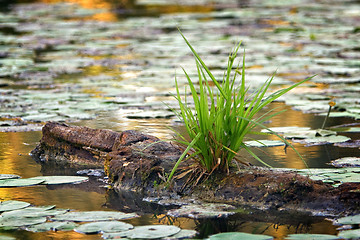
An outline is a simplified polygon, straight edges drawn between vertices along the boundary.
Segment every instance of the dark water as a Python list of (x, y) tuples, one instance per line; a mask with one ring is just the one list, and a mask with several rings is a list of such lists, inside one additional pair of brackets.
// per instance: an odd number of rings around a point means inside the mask
[[(166, 209), (156, 205), (143, 202), (141, 196), (131, 193), (121, 193), (103, 188), (104, 183), (92, 178), (90, 182), (77, 185), (67, 185), (51, 187), (39, 186), (16, 188), (0, 188), (0, 194), (1, 200), (17, 200), (26, 201), (36, 205), (55, 205), (59, 208), (66, 208), (80, 210), (105, 210), (136, 211), (143, 217), (126, 221), (135, 225), (160, 224), (174, 224), (185, 229), (195, 229), (200, 233), (199, 237), (205, 237), (210, 234), (227, 231), (238, 231), (270, 235), (280, 239), (291, 233), (321, 233), (336, 234), (335, 226), (319, 217), (311, 217), (306, 214), (269, 212), (245, 209), (235, 216), (225, 220), (193, 220), (184, 218), (176, 219), (164, 215)], [(34, 161), (27, 153), (34, 148), (41, 137), (41, 132), (22, 132), (18, 133), (0, 133), (0, 159), (2, 168), (0, 173), (17, 174), (25, 178), (44, 175), (74, 174), (73, 170), (42, 166)], [(310, 167), (327, 167), (326, 163), (341, 156), (352, 156), (353, 152), (329, 145), (312, 147), (305, 147), (298, 144), (297, 149), (307, 161)], [(285, 153), (282, 147), (272, 147), (258, 152), (267, 162), (277, 167), (304, 168), (303, 162), (294, 154), (290, 152)], [(25, 231), (3, 232), (7, 235), (15, 236), (19, 239), (102, 239), (97, 235), (87, 236), (73, 232), (62, 232), (32, 233)], [(314, 128), (321, 123), (321, 118), (317, 119), (313, 116), (289, 109), (282, 117), (276, 118), (268, 125), (278, 127), (285, 118), (287, 125), (309, 125), (309, 122), (298, 120), (310, 118), (317, 120), (310, 123)], [(103, 120), (99, 120), (86, 122), (86, 126), (109, 128)], [(143, 125), (139, 124), (138, 129), (146, 130), (149, 123)], [(339, 124), (340, 118), (336, 121), (331, 120), (330, 124)], [(157, 124), (164, 127), (165, 123), (158, 120)], [(252, 161), (248, 155), (247, 160)], [(121, 130), (120, 127), (113, 130)], [(348, 120), (344, 118), (341, 122)], [(164, 132), (169, 131), (164, 128)]]
[[(121, 61), (114, 66), (97, 65), (83, 68), (83, 73), (61, 75), (49, 83), (31, 83), (32, 79), (25, 83), (9, 76), (13, 85), (4, 85), (4, 91), (15, 90), (13, 96), (33, 93), (34, 108), (26, 109), (31, 112), (48, 103), (54, 104), (49, 100), (36, 101), (38, 89), (44, 92), (48, 89), (64, 89), (75, 95), (91, 93), (87, 100), (96, 105), (98, 99), (115, 99), (110, 90), (116, 89), (122, 97), (141, 98), (138, 102), (110, 109), (109, 105), (101, 105), (92, 119), (76, 121), (70, 117), (61, 120), (70, 121), (74, 124), (97, 128), (104, 128), (120, 131), (131, 129), (139, 130), (157, 136), (162, 139), (171, 139), (173, 133), (167, 127), (172, 127), (181, 130), (182, 126), (170, 118), (128, 118), (126, 110), (141, 109), (164, 110), (161, 101), (169, 99), (168, 92), (174, 89), (174, 68), (181, 64), (186, 67), (194, 65), (187, 50), (181, 52), (182, 46), (175, 48), (177, 35), (175, 25), (166, 21), (155, 22), (168, 14), (182, 13), (181, 25), (189, 35), (199, 41), (204, 40), (204, 45), (199, 44), (202, 53), (209, 52), (217, 58), (211, 65), (214, 70), (219, 68), (218, 61), (222, 63), (228, 51), (213, 45), (213, 40), (218, 41), (230, 49), (233, 43), (232, 37), (240, 35), (244, 38), (249, 54), (249, 70), (251, 74), (269, 76), (275, 69), (291, 59), (293, 52), (300, 51), (296, 57), (305, 57), (295, 61), (297, 65), (285, 66), (285, 74), (279, 74), (281, 79), (295, 81), (302, 77), (320, 72), (320, 79), (329, 75), (352, 77), (351, 73), (328, 73), (327, 70), (311, 69), (307, 64), (319, 66), (312, 62), (303, 62), (308, 57), (317, 57), (321, 59), (336, 58), (338, 53), (333, 48), (344, 46), (342, 50), (348, 53), (349, 59), (359, 51), (351, 48), (353, 43), (344, 42), (353, 30), (343, 30), (342, 24), (348, 26), (352, 23), (344, 20), (337, 25), (339, 16), (333, 14), (346, 9), (346, 5), (336, 4), (331, 5), (326, 0), (316, 5), (302, 5), (296, 0), (293, 5), (278, 9), (275, 5), (270, 9), (259, 1), (225, 1), (221, 3), (180, 5), (176, 3), (158, 5), (152, 4), (139, 4), (135, 1), (103, 1), (99, 0), (79, 1), (64, 1), (77, 3), (86, 8), (92, 9), (105, 8), (106, 12), (87, 17), (91, 20), (104, 21), (109, 24), (125, 21), (126, 28), (119, 38), (129, 40), (131, 44), (120, 43), (116, 58), (107, 52), (100, 56), (90, 56), (94, 59), (102, 59), (110, 56)], [(270, 235), (279, 240), (292, 233), (317, 233), (338, 234), (334, 226), (323, 218), (294, 213), (264, 212), (252, 209), (239, 209), (235, 217), (219, 220), (195, 220), (183, 218), (175, 219), (165, 215), (166, 208), (144, 202), (140, 196), (126, 192), (118, 192), (104, 188), (104, 183), (93, 177), (88, 183), (48, 187), (42, 186), (15, 188), (0, 188), (0, 201), (17, 200), (26, 201), (36, 205), (55, 205), (59, 208), (66, 208), (78, 210), (114, 210), (138, 212), (143, 217), (126, 221), (134, 225), (161, 224), (174, 224), (184, 229), (196, 229), (199, 233), (198, 238), (204, 238), (211, 234), (219, 232), (236, 231)], [(74, 170), (39, 165), (28, 154), (36, 145), (41, 138), (41, 132), (4, 133), (0, 132), (0, 174), (18, 174), (24, 178), (42, 175), (63, 175), (74, 174)], [(276, 35), (266, 34), (274, 30), (274, 26), (293, 26), (282, 18), (286, 15), (295, 13), (298, 7), (300, 13), (307, 11), (308, 7), (316, 12), (317, 16), (307, 15), (315, 22), (316, 28), (323, 25), (322, 19), (327, 17), (329, 28), (321, 28), (319, 35), (320, 42), (332, 34), (328, 41), (339, 40), (336, 44), (308, 42), (310, 33), (306, 32), (302, 35), (297, 33)], [(359, 149), (336, 147), (330, 144), (326, 145), (307, 147), (302, 144), (293, 144), (304, 158), (309, 167), (316, 168), (328, 167), (327, 163), (338, 158), (360, 156)], [(286, 126), (308, 127), (316, 129), (321, 127), (324, 117), (295, 111), (282, 103), (275, 103), (270, 107), (278, 107), (277, 111), (288, 110), (275, 118), (265, 126), (271, 127)], [(272, 147), (264, 149), (253, 149), (261, 158), (274, 167), (305, 168), (305, 164), (289, 149), (285, 152), (283, 147)], [(84, 235), (74, 232), (58, 232), (32, 233), (25, 231), (0, 232), (3, 235), (9, 235), (21, 239), (101, 239), (100, 235)], [(98, 75), (104, 73), (118, 78), (105, 83), (114, 89), (103, 88), (103, 85), (90, 85), (90, 80), (83, 84), (81, 77)], [(352, 118), (330, 118), (326, 126), (334, 126), (359, 121)], [(58, 50), (39, 52), (35, 58), (37, 62), (62, 58), (55, 54), (47, 58), (43, 57), (48, 53), (62, 53)], [(5, 13), (11, 11), (14, 1), (1, 0), (0, 10)], [(1, 32), (8, 36), (28, 34), (16, 32), (11, 26), (1, 27)], [(38, 7), (30, 7), (31, 11), (39, 10), (40, 14), (30, 18), (30, 22), (45, 21), (41, 15), (42, 5)], [(333, 94), (337, 88), (358, 87), (358, 82), (344, 86), (325, 85), (332, 91), (323, 94)], [(47, 3), (57, 3), (62, 1), (45, 1), (18, 1), (14, 4)], [(244, 16), (239, 17), (230, 11), (244, 7)], [(259, 164), (244, 152), (239, 152), (244, 159), (254, 164)], [(288, 59), (277, 59), (277, 47), (286, 49), (280, 53)], [(360, 139), (359, 133), (344, 134), (353, 139)], [(156, 45), (159, 40), (170, 49), (163, 49)], [(307, 17), (298, 20), (308, 26)], [(312, 88), (325, 87), (318, 83), (313, 83)], [(314, 45), (319, 51), (306, 50)], [(134, 77), (142, 71), (147, 72), (138, 78)], [(80, 48), (85, 40), (75, 42)], [(67, 15), (63, 22), (71, 22)], [(346, 1), (350, 6), (359, 4)], [(12, 47), (20, 43), (9, 42)], [(230, 10), (222, 15), (220, 10)], [(285, 31), (285, 27), (278, 29), (278, 32)], [(31, 102), (15, 102), (20, 105)], [(273, 46), (274, 38), (279, 45)], [(214, 26), (205, 25), (210, 21)], [(218, 13), (218, 15), (205, 15), (211, 13)], [(333, 29), (329, 33), (323, 29)], [(270, 69), (267, 64), (273, 64)], [(344, 35), (338, 36), (336, 32)]]

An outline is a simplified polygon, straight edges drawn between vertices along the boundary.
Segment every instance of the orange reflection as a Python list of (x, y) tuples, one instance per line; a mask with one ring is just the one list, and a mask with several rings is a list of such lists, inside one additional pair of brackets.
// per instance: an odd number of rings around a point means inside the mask
[[(116, 14), (115, 14), (110, 11), (106, 11), (106, 10), (110, 10), (112, 6), (109, 2), (101, 0), (66, 0), (66, 2), (78, 4), (82, 7), (84, 8), (93, 9), (104, 9), (105, 11), (94, 15), (89, 18), (93, 20), (104, 21), (115, 21), (118, 19), (117, 18)], [(46, 3), (55, 3), (64, 2), (61, 0), (41, 0), (41, 2)]]
[[(160, 13), (164, 14), (168, 13), (193, 12), (200, 12), (204, 13), (213, 11), (214, 7), (210, 4), (206, 6), (200, 5), (187, 5), (176, 4), (172, 5), (142, 5), (136, 6), (144, 10), (145, 10), (149, 13)], [(102, 21), (115, 21), (119, 18), (116, 14), (109, 10), (115, 6), (113, 4), (107, 1), (103, 0), (65, 0), (67, 2), (77, 4), (84, 8), (93, 9), (104, 9), (105, 11), (101, 13), (95, 14), (88, 19)], [(134, 8), (134, 0), (121, 0), (117, 1), (116, 5), (125, 8)], [(64, 2), (64, 0), (39, 0), (44, 3), (55, 3)]]
[[(39, 166), (37, 166), (28, 154), (35, 146), (33, 143), (38, 141), (40, 138), (41, 132), (33, 132), (29, 133), (23, 132), (18, 133), (10, 132), (5, 133), (0, 133), (0, 174), (12, 174), (19, 175), (25, 178), (30, 177), (37, 176), (39, 172)], [(13, 188), (0, 188), (0, 200), (9, 200), (13, 198), (16, 193)], [(29, 161), (34, 164), (28, 164)], [(21, 162), (22, 164), (18, 164)]]
[(288, 26), (291, 24), (287, 21), (286, 21), (279, 19), (265, 19), (261, 20), (261, 23), (270, 25), (283, 26)]

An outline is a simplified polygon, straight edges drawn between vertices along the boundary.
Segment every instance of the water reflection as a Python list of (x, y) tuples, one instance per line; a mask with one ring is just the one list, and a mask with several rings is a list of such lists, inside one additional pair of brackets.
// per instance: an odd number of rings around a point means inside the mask
[(0, 164), (1, 166), (0, 173), (6, 174), (4, 173), (19, 175), (23, 177), (30, 177), (37, 176), (39, 169), (39, 165), (33, 164), (33, 160), (28, 156), (29, 152), (34, 148), (41, 137), (41, 132), (23, 132), (15, 133), (11, 132), (5, 133), (0, 132)]
[(194, 12), (205, 13), (213, 11), (216, 7), (212, 4), (203, 5), (191, 4), (165, 4), (152, 4), (148, 2), (145, 4), (141, 4), (141, 1), (131, 0), (122, 0), (118, 1), (112, 0), (40, 0), (41, 2), (46, 3), (53, 3), (66, 2), (78, 4), (84, 8), (95, 9), (101, 9), (108, 10), (92, 15), (89, 19), (93, 20), (104, 21), (115, 21), (126, 17), (147, 16), (159, 16), (162, 14), (176, 13), (189, 12)]
[[(144, 203), (141, 197), (131, 193), (121, 193), (101, 188), (102, 182), (94, 182), (78, 185), (50, 186), (39, 186), (20, 188), (0, 188), (0, 200), (21, 200), (30, 202), (36, 205), (45, 205), (54, 204), (61, 208), (69, 208), (79, 210), (103, 210), (114, 209), (124, 211), (137, 211), (145, 216), (128, 221), (136, 225), (159, 224), (174, 224), (184, 228), (197, 229), (202, 237), (222, 231), (240, 231), (266, 234), (281, 238), (290, 233), (301, 232), (337, 234), (334, 228), (329, 222), (301, 216), (298, 220), (291, 213), (287, 216), (267, 215), (265, 220), (263, 212), (258, 214), (261, 218), (249, 218), (249, 214), (239, 215), (235, 218), (221, 221), (206, 220), (176, 219), (163, 215), (166, 209), (153, 204)], [(168, 92), (173, 80), (173, 69), (169, 70), (179, 59), (161, 61), (168, 52), (161, 54), (160, 50), (165, 47), (173, 47), (175, 38), (168, 34), (175, 30), (174, 25), (160, 28), (155, 22), (150, 32), (147, 19), (141, 21), (138, 17), (133, 23), (135, 28), (141, 25), (140, 29), (121, 29), (121, 33), (135, 43), (141, 42), (145, 45), (135, 45), (129, 49), (122, 48), (122, 43), (116, 46), (120, 53), (115, 60), (133, 60), (137, 57), (146, 62), (156, 60), (156, 65), (167, 69), (159, 69), (168, 81), (160, 81), (158, 77), (132, 81), (141, 74), (137, 69), (143, 68), (142, 61), (122, 62), (111, 68), (97, 65), (84, 68), (84, 76), (96, 76), (104, 73), (116, 77), (109, 89), (115, 85), (119, 93), (122, 89), (127, 95), (131, 90), (134, 95), (141, 95), (142, 99), (134, 103), (139, 105), (146, 103), (143, 109), (165, 99), (153, 96), (157, 92)], [(254, 31), (261, 29), (270, 33), (278, 26), (287, 26), (290, 22), (278, 17), (268, 19), (263, 17), (253, 22), (254, 17), (250, 14), (240, 18), (235, 15), (216, 15), (230, 26), (224, 29), (215, 22), (206, 23), (215, 15), (191, 19), (201, 21), (205, 24), (191, 33), (192, 37), (205, 33), (217, 41), (241, 35), (250, 43), (255, 42), (253, 50), (249, 44), (250, 53), (255, 53), (254, 61), (249, 64), (249, 72), (266, 74), (270, 61), (262, 62), (264, 55), (275, 60), (270, 62), (277, 64), (275, 55), (284, 53), (270, 52), (279, 47), (295, 51), (303, 49), (304, 38), (299, 38), (299, 42), (294, 42), (286, 37), (282, 39), (281, 35), (275, 36), (276, 42), (267, 36), (273, 44), (267, 45), (257, 39), (265, 37)], [(41, 132), (32, 132), (28, 133), (0, 133), (0, 173), (17, 174), (23, 177), (31, 177), (41, 175), (74, 174), (74, 170), (57, 168), (53, 166), (41, 166), (33, 161), (27, 154), (41, 138)], [(77, 3), (86, 8), (106, 10), (85, 18), (85, 19), (115, 22), (129, 16), (159, 16), (164, 13), (183, 12), (194, 12), (203, 13), (212, 11), (217, 7), (210, 4), (205, 6), (157, 5), (146, 5), (136, 4), (140, 1), (68, 0), (42, 0), (37, 2), (49, 3), (60, 2)], [(173, 134), (167, 127), (182, 128), (172, 119), (131, 119), (124, 117), (124, 108), (115, 112), (111, 110), (98, 113), (95, 119), (74, 123), (94, 128), (104, 128), (120, 131), (133, 129), (157, 136), (161, 139), (171, 139)], [(296, 148), (304, 158), (310, 167), (327, 167), (326, 163), (339, 157), (358, 155), (355, 149), (338, 148), (330, 145), (307, 147), (295, 143)], [(255, 149), (261, 158), (274, 167), (305, 168), (304, 164), (291, 148), (275, 147), (264, 149)], [(287, 112), (274, 118), (267, 126), (306, 126), (315, 129), (321, 126), (323, 118), (294, 111), (280, 103), (272, 106), (289, 109)], [(23, 231), (11, 233), (19, 239), (98, 239), (100, 236), (85, 236), (74, 232), (64, 233), (43, 233), (35, 234)], [(200, 51), (216, 53), (216, 62), (212, 64), (217, 68), (225, 50), (221, 48), (214, 50), (213, 41), (209, 47), (209, 40), (194, 37), (198, 41), (203, 40), (204, 48)], [(107, 83), (100, 85), (84, 85), (81, 91), (97, 98), (106, 95), (106, 89), (99, 89)], [(278, 75), (286, 79), (295, 81), (307, 77), (308, 73), (301, 65), (296, 67), (298, 70)], [(69, 89), (83, 81), (89, 83), (88, 79), (76, 79), (74, 75), (60, 77), (55, 83), (69, 84)], [(350, 119), (333, 118), (328, 122), (329, 126), (349, 122)], [(37, 60), (52, 60), (51, 52), (42, 54)], [(258, 164), (253, 158), (241, 152), (246, 161)], [(251, 1), (237, 1), (239, 6), (247, 6)], [(14, 1), (4, 1), (0, 4), (2, 9)], [(149, 39), (149, 35), (160, 33), (166, 33), (166, 36), (156, 35), (153, 39)], [(90, 56), (95, 60), (101, 60), (104, 56)], [(297, 9), (290, 8), (288, 14), (295, 14)], [(146, 68), (154, 68), (154, 65), (144, 63)], [(107, 41), (120, 40), (117, 35)], [(188, 19), (182, 21), (186, 29), (187, 24)], [(317, 85), (316, 91), (322, 91), (321, 87)], [(152, 96), (146, 97), (147, 92), (152, 92)], [(314, 54), (306, 51), (303, 55)], [(289, 217), (294, 221), (283, 220)], [(209, 28), (217, 30), (206, 32)], [(147, 74), (153, 74), (151, 69)], [(159, 86), (153, 88), (154, 83)], [(114, 96), (107, 99), (114, 100)], [(79, 55), (88, 55), (83, 52)], [(273, 66), (271, 72), (277, 67)], [(227, 23), (227, 18), (232, 19)], [(175, 51), (181, 58), (181, 54)]]

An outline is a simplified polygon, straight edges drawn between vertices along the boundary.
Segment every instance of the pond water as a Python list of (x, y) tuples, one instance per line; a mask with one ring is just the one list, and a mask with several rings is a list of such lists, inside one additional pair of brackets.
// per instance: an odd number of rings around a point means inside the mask
[[(241, 39), (246, 50), (247, 77), (250, 89), (255, 88), (275, 72), (274, 89), (316, 74), (315, 78), (269, 107), (287, 111), (268, 122), (267, 127), (291, 126), (320, 128), (329, 107), (328, 101), (336, 101), (336, 106), (325, 126), (360, 123), (360, 32), (359, 28), (360, 4), (355, 1), (271, 1), (242, 0), (162, 1), (141, 0), (113, 1), (98, 0), (78, 1), (37, 0), (20, 2), (4, 1), (0, 7), (0, 122), (2, 127), (24, 123), (42, 123), (48, 121), (65, 121), (73, 124), (97, 128), (105, 128), (117, 131), (136, 129), (156, 136), (162, 139), (171, 139), (173, 134), (167, 127), (183, 129), (163, 102), (173, 106), (175, 102), (171, 95), (175, 88), (175, 73), (181, 88), (187, 84), (180, 67), (184, 67), (193, 77), (196, 69), (193, 58), (177, 30), (179, 26), (217, 76), (222, 76), (229, 51)], [(51, 187), (39, 186), (16, 188), (0, 188), (0, 200), (21, 200), (37, 205), (53, 204), (60, 208), (67, 208), (79, 210), (133, 210), (141, 213), (143, 217), (126, 221), (135, 225), (157, 224), (174, 224), (185, 229), (195, 229), (200, 233), (198, 239), (217, 232), (236, 231), (271, 235), (280, 240), (292, 233), (318, 233), (337, 234), (334, 225), (320, 217), (296, 216), (269, 212), (265, 215), (252, 209), (252, 214), (240, 213), (226, 220), (195, 220), (184, 218), (174, 219), (165, 215), (162, 207), (142, 202), (141, 197), (104, 188), (104, 183), (95, 178), (88, 183)], [(0, 132), (0, 174), (17, 174), (24, 178), (42, 175), (62, 175), (75, 174), (72, 169), (59, 169), (38, 165), (28, 154), (36, 145), (41, 138), (41, 131), (25, 132)], [(341, 157), (360, 157), (359, 147), (345, 148), (327, 144), (310, 146), (300, 143), (293, 144), (311, 168), (329, 167), (327, 163)], [(305, 168), (304, 163), (289, 149), (285, 152), (283, 147), (253, 149), (261, 158), (274, 167)], [(9, 235), (21, 239), (101, 239), (100, 235), (85, 235), (74, 232), (57, 232), (35, 233), (24, 231), (0, 231), (0, 235)], [(340, 134), (355, 140), (360, 139), (359, 131)], [(248, 162), (259, 164), (244, 153), (240, 153)]]

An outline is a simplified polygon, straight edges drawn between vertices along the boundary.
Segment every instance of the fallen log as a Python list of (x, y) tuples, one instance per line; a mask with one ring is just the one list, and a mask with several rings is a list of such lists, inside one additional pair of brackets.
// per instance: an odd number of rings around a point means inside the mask
[(175, 146), (168, 142), (162, 141), (156, 137), (131, 130), (120, 132), (102, 129), (94, 129), (86, 127), (76, 126), (70, 126), (63, 123), (49, 122), (45, 124), (42, 130), (43, 135), (41, 141), (31, 153), (36, 160), (44, 164), (49, 163), (77, 168), (93, 168), (104, 167), (106, 173), (117, 188), (134, 190), (142, 192), (145, 189), (152, 190), (154, 183), (162, 181), (159, 176), (171, 169), (181, 154), (179, 147)]
[(84, 168), (99, 167), (104, 167), (106, 173), (116, 189), (134, 191), (147, 196), (160, 196), (174, 191), (184, 197), (195, 197), (206, 201), (230, 203), (234, 205), (249, 205), (261, 208), (284, 209), (291, 209), (316, 212), (328, 212), (332, 214), (342, 214), (359, 212), (360, 206), (360, 183), (345, 183), (336, 188), (329, 184), (319, 181), (315, 181), (291, 171), (284, 171), (258, 167), (248, 167), (241, 169), (233, 168), (228, 175), (214, 174), (190, 189), (182, 187), (186, 180), (186, 176), (180, 179), (174, 179), (174, 185), (171, 189), (159, 187), (159, 183), (163, 182), (165, 174), (169, 173), (182, 152), (179, 147), (168, 142), (162, 141), (155, 137), (132, 130), (120, 132), (76, 126), (71, 126), (61, 123), (49, 122), (42, 128), (43, 136), (38, 146), (32, 151), (32, 155), (43, 164), (49, 163), (61, 165), (75, 166)]

